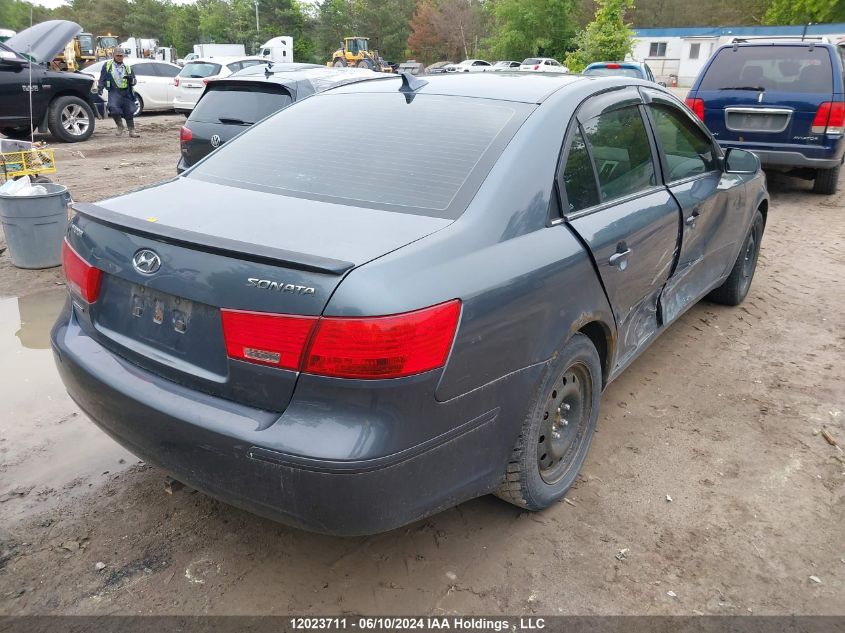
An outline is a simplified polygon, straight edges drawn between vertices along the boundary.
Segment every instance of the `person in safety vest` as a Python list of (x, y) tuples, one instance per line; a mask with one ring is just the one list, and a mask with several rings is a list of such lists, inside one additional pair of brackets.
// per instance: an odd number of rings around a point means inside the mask
[(112, 59), (107, 61), (102, 67), (98, 84), (98, 94), (102, 94), (103, 89), (108, 90), (108, 113), (117, 125), (116, 136), (123, 136), (126, 132), (122, 119), (125, 119), (130, 138), (140, 136), (135, 130), (133, 115), (136, 107), (133, 87), (136, 83), (136, 77), (130, 65), (124, 62), (124, 54), (122, 50), (115, 49)]

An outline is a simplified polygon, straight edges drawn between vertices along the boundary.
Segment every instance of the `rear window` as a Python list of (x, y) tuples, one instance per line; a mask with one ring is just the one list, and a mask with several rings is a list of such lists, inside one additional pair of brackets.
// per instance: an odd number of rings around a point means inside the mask
[[(372, 94), (329, 94), (305, 99), (251, 129), (220, 149), (189, 173), (188, 177), (281, 194), (446, 218), (458, 217), (526, 114), (529, 105), (491, 101), (418, 95), (409, 104), (402, 93)], [(357, 123), (350, 123), (350, 113), (361, 113)]]
[(245, 124), (252, 124), (290, 104), (292, 100), (291, 95), (280, 86), (270, 85), (257, 86), (241, 85), (212, 85), (199, 101), (189, 117), (194, 121), (217, 122), (224, 120), (241, 121)]
[(185, 78), (203, 78), (218, 75), (222, 67), (219, 64), (207, 62), (188, 62), (177, 76)]
[(700, 90), (748, 89), (802, 93), (832, 93), (832, 70), (829, 52), (825, 47), (761, 45), (721, 49), (702, 78)]
[(582, 74), (590, 76), (621, 76), (633, 78), (642, 78), (643, 74), (636, 68), (617, 68), (595, 67), (584, 70)]
[(541, 59), (533, 58), (528, 58), (522, 61), (522, 65), (537, 65), (541, 63), (542, 61)]

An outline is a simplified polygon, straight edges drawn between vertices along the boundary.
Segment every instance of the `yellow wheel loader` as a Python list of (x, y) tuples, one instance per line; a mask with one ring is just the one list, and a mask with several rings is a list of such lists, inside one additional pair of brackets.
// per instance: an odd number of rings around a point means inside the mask
[(369, 38), (363, 37), (346, 37), (341, 44), (341, 47), (333, 53), (331, 61), (326, 64), (330, 67), (355, 67), (384, 72), (392, 72), (392, 69), (382, 60), (377, 51), (369, 50)]

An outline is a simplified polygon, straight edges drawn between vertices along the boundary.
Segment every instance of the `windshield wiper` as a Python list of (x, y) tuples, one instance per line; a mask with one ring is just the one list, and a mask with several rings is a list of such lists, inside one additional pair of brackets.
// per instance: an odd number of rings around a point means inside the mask
[(743, 90), (764, 92), (765, 88), (761, 86), (736, 86), (732, 87), (724, 87), (718, 90)]
[(225, 124), (246, 125), (251, 125), (255, 123), (253, 122), (245, 121), (241, 119), (237, 118), (221, 117), (217, 120), (221, 123)]

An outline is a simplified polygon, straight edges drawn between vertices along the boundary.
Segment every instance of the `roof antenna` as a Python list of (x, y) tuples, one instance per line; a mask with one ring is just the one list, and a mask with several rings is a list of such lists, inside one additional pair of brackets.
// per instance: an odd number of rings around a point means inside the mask
[(419, 79), (406, 70), (400, 73), (402, 81), (402, 85), (399, 90), (401, 93), (413, 93), (428, 84), (427, 81)]

